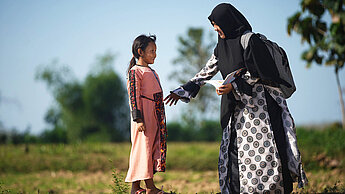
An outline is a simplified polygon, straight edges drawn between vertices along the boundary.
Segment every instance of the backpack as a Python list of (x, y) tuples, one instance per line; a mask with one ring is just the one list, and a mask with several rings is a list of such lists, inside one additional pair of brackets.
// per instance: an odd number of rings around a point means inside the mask
[[(279, 87), (283, 93), (283, 97), (287, 99), (288, 98), (296, 91), (296, 87), (293, 79), (288, 60), (286, 53), (283, 48), (281, 48), (278, 44), (267, 39), (264, 35), (257, 33), (259, 37), (265, 44), (270, 53), (271, 56), (274, 61), (279, 72), (280, 77), (284, 80), (289, 84), (290, 84), (290, 87), (287, 86), (279, 83)], [(247, 32), (241, 36), (241, 44), (244, 50), (247, 48), (250, 37), (255, 33), (252, 32)]]

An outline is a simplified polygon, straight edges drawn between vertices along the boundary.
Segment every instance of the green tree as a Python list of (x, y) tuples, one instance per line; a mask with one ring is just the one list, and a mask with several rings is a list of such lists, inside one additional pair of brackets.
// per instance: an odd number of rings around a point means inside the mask
[(47, 143), (67, 143), (67, 132), (66, 128), (63, 123), (61, 110), (56, 106), (51, 106), (48, 110), (45, 115), (45, 120), (50, 126), (50, 128), (45, 130), (40, 134), (40, 138), (42, 142)]
[[(178, 39), (179, 44), (178, 51), (179, 54), (177, 58), (175, 58), (173, 62), (175, 65), (175, 71), (171, 73), (170, 78), (176, 80), (180, 83), (185, 83), (204, 67), (207, 61), (210, 57), (214, 47), (215, 43), (210, 34), (207, 38), (202, 28), (188, 28), (186, 36), (179, 36)], [(192, 100), (189, 105), (187, 110), (184, 114), (184, 118), (190, 126), (194, 126), (196, 119), (203, 119), (211, 114), (214, 114), (218, 100), (217, 99), (216, 92), (212, 86), (205, 85), (199, 92), (196, 100)]]
[(46, 122), (53, 126), (52, 132), (43, 134), (50, 138), (55, 134), (57, 139), (63, 137), (63, 131), (66, 131), (68, 142), (87, 141), (121, 141), (128, 137), (129, 118), (128, 113), (128, 104), (126, 98), (126, 91), (120, 78), (113, 69), (114, 55), (109, 52), (103, 56), (98, 57), (94, 66), (84, 81), (79, 81), (75, 79), (72, 72), (65, 66), (60, 66), (56, 59), (49, 65), (40, 66), (36, 73), (36, 79), (45, 82), (55, 98), (56, 107), (54, 106), (47, 111), (45, 118)]
[[(307, 62), (307, 67), (310, 67), (313, 62), (319, 65), (326, 65), (334, 68), (336, 77), (342, 113), (342, 125), (345, 130), (345, 110), (341, 87), (339, 79), (339, 71), (344, 67), (345, 57), (345, 12), (344, 10), (345, 0), (301, 0), (300, 7), (301, 5), (301, 10), (288, 18), (287, 30), (289, 35), (294, 31), (301, 36), (302, 43), (307, 41), (309, 48), (302, 53), (302, 59)], [(332, 19), (326, 19), (330, 15)]]

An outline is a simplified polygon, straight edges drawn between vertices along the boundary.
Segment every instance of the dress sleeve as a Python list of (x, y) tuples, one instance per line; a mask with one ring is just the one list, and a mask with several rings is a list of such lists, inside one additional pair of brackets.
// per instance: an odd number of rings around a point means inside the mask
[(195, 97), (199, 91), (201, 86), (202, 86), (206, 83), (204, 83), (205, 80), (209, 80), (218, 73), (219, 69), (217, 63), (218, 65), (218, 62), (217, 57), (213, 53), (211, 57), (209, 60), (208, 60), (204, 68), (203, 68), (191, 79), (185, 84), (178, 88), (172, 91), (171, 92), (176, 94), (181, 97), (181, 100), (185, 102), (189, 102), (191, 97)]
[(137, 121), (142, 119), (143, 118), (142, 111), (142, 107), (140, 99), (140, 92), (142, 76), (141, 77), (140, 73), (135, 70), (130, 70), (129, 75), (129, 84), (128, 88), (130, 100), (130, 108), (133, 121)]

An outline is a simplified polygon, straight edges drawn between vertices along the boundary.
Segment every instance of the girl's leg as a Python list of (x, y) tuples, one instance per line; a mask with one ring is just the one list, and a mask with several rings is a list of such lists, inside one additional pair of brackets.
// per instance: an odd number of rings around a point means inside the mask
[(131, 194), (135, 194), (135, 192), (139, 190), (140, 188), (141, 190), (140, 185), (140, 180), (138, 181), (132, 182)]
[(153, 179), (146, 179), (145, 182), (147, 188), (146, 191), (147, 194), (155, 194), (159, 192), (160, 190), (157, 188), (156, 187), (153, 181)]

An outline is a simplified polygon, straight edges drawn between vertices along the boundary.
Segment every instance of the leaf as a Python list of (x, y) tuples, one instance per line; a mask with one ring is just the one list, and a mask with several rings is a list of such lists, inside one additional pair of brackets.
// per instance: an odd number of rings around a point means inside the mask
[(304, 51), (302, 55), (302, 59), (307, 61), (310, 62), (312, 61), (315, 54), (315, 48), (311, 48), (311, 49)]
[(300, 21), (301, 12), (296, 12), (294, 15), (288, 18), (288, 28), (287, 26), (288, 35), (291, 35), (291, 31), (293, 30), (298, 31), (296, 30), (295, 30), (298, 25), (299, 25)]
[(325, 10), (323, 6), (322, 5), (319, 0), (308, 0), (306, 4), (305, 5), (309, 12), (318, 17), (319, 19), (322, 16)]
[(312, 20), (314, 20), (310, 17), (308, 17), (304, 18), (301, 22), (301, 30), (302, 38), (308, 42), (310, 45), (311, 43), (311, 36), (314, 29), (312, 24)]

